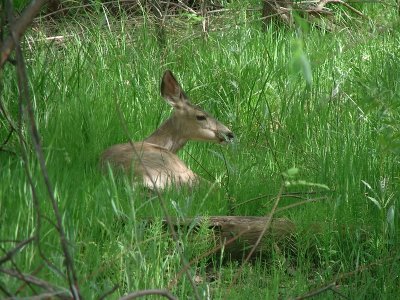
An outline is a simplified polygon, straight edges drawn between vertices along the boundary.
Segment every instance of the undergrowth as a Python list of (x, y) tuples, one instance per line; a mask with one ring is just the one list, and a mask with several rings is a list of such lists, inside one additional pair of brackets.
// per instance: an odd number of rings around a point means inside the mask
[[(169, 215), (176, 219), (218, 215), (264, 216), (268, 214), (282, 184), (287, 183), (279, 207), (317, 198), (321, 200), (280, 211), (275, 215), (292, 219), (301, 233), (296, 238), (296, 252), (287, 254), (275, 249), (267, 261), (260, 258), (244, 267), (237, 281), (231, 284), (241, 264), (227, 261), (221, 253), (201, 259), (189, 269), (191, 276), (202, 279), (196, 285), (203, 298), (256, 299), (292, 298), (337, 280), (336, 288), (350, 299), (395, 299), (399, 291), (399, 195), (398, 100), (400, 96), (399, 48), (400, 36), (395, 24), (393, 12), (383, 28), (371, 21), (368, 25), (328, 32), (305, 26), (297, 30), (273, 27), (268, 32), (262, 32), (260, 22), (244, 10), (239, 16), (239, 25), (213, 31), (204, 38), (196, 24), (175, 21), (180, 27), (167, 26), (166, 43), (160, 48), (153, 22), (145, 17), (139, 22), (125, 17), (117, 18), (107, 14), (92, 15), (51, 26), (44, 19), (36, 22), (35, 29), (27, 33), (24, 48), (37, 124), (40, 132), (48, 169), (70, 244), (83, 295), (89, 298), (97, 297), (116, 285), (120, 286), (110, 298), (141, 289), (171, 287), (172, 293), (182, 299), (193, 297), (193, 290), (185, 276), (173, 281), (182, 268), (180, 252), (160, 221), (164, 216), (158, 197), (130, 184), (127, 178), (105, 176), (98, 168), (99, 153), (112, 144), (146, 138), (170, 113), (170, 108), (160, 97), (159, 84), (163, 71), (171, 68), (192, 100), (231, 128), (237, 138), (231, 146), (189, 143), (179, 155), (197, 174), (217, 184), (212, 188), (203, 185), (193, 190), (169, 190), (162, 194)], [(30, 189), (21, 162), (18, 141), (15, 134), (0, 154), (0, 240), (22, 240), (38, 230)], [(42, 200), (41, 209), (45, 219), (40, 230), (42, 251), (53, 264), (62, 269), (63, 260), (49, 202)], [(27, 273), (40, 267), (39, 276), (63, 287), (66, 282), (51, 269), (45, 267), (36, 247), (30, 244), (15, 259), (15, 263)], [(210, 233), (205, 226), (195, 236), (179, 230), (179, 236), (185, 258), (189, 261), (214, 248), (207, 237)], [(13, 118), (18, 119), (17, 88), (13, 67), (9, 64), (3, 71), (2, 101)], [(30, 152), (30, 168), (40, 199), (46, 199), (46, 192), (34, 154)], [(4, 275), (0, 280), (1, 287), (16, 287), (20, 283)], [(1, 119), (0, 141), (7, 137), (7, 122)], [(336, 298), (338, 294), (328, 289), (320, 298)], [(299, 173), (288, 178), (281, 174), (298, 169)], [(233, 25), (233, 18), (221, 20), (221, 25)], [(123, 122), (129, 128), (129, 137), (123, 130)], [(1, 242), (3, 252), (11, 243)], [(21, 295), (28, 295), (33, 292), (25, 288)], [(49, 41), (48, 36), (63, 36)], [(365, 13), (380, 10), (368, 8)]]

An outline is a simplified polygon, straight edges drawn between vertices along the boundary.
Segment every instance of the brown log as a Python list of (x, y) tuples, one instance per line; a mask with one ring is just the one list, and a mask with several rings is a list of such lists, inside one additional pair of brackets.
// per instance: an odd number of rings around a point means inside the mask
[[(196, 218), (189, 218), (182, 220), (172, 220), (172, 224), (175, 229), (190, 231), (190, 237), (193, 238), (193, 245), (199, 242), (198, 237), (207, 239), (201, 241), (209, 244), (209, 251), (202, 253), (200, 257), (206, 257), (220, 254), (223, 248), (224, 259), (241, 260), (247, 255), (255, 244), (267, 223), (270, 217), (240, 216), (212, 216), (206, 217), (200, 216)], [(260, 258), (264, 260), (270, 259), (273, 253), (286, 254), (297, 256), (300, 249), (297, 247), (305, 237), (306, 241), (302, 247), (301, 252), (305, 251), (310, 258), (318, 265), (319, 255), (316, 248), (318, 244), (318, 239), (327, 234), (335, 235), (341, 242), (352, 241), (356, 238), (359, 240), (366, 241), (370, 238), (373, 228), (369, 226), (348, 223), (344, 224), (336, 225), (327, 230), (328, 224), (323, 221), (310, 224), (297, 224), (286, 218), (273, 218), (271, 223), (258, 246), (252, 258)], [(197, 229), (205, 227), (211, 231), (211, 235), (200, 236), (196, 236)], [(168, 228), (166, 220), (163, 220), (166, 229)], [(152, 223), (154, 219), (147, 219), (147, 222)]]
[[(198, 227), (202, 224), (206, 223), (208, 228), (212, 230), (216, 248), (223, 249), (225, 257), (233, 259), (241, 259), (247, 255), (251, 248), (255, 245), (257, 240), (265, 227), (269, 217), (256, 217), (252, 216), (248, 217), (240, 216), (212, 216), (208, 217), (201, 217), (194, 219), (186, 219), (183, 221), (174, 221), (174, 226), (179, 227)], [(293, 238), (296, 228), (293, 222), (285, 218), (274, 218), (260, 243), (257, 247), (253, 257), (270, 257), (274, 249), (278, 249), (282, 251), (289, 248), (294, 248), (294, 240)]]

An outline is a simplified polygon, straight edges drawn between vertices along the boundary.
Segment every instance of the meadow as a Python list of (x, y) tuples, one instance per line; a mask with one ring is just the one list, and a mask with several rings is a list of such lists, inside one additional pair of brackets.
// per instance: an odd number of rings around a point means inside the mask
[[(95, 299), (117, 286), (107, 298), (116, 299), (132, 291), (167, 287), (178, 299), (219, 299), (292, 299), (335, 283), (330, 287), (316, 295), (316, 299), (397, 299), (400, 291), (399, 183), (400, 127), (400, 47), (399, 16), (394, 8), (370, 3), (358, 7), (367, 18), (349, 17), (338, 9), (337, 26), (331, 31), (315, 28), (300, 21), (295, 27), (273, 26), (264, 32), (257, 12), (246, 10), (246, 5), (232, 2), (232, 11), (214, 17), (207, 35), (202, 33), (200, 20), (184, 14), (167, 20), (165, 43), (160, 45), (152, 17), (145, 14), (139, 17), (119, 16), (100, 10), (53, 23), (39, 17), (25, 36), (23, 45), (36, 121), (40, 134), (49, 176), (61, 214), (82, 295), (88, 299)], [(128, 178), (101, 173), (98, 165), (100, 153), (111, 145), (131, 140), (139, 141), (151, 134), (172, 112), (160, 95), (160, 79), (166, 69), (172, 70), (193, 102), (197, 104), (228, 126), (235, 134), (235, 141), (229, 145), (189, 142), (179, 154), (191, 169), (215, 185), (202, 185), (192, 190), (169, 189), (161, 194), (168, 215), (175, 219), (223, 215), (264, 216), (270, 213), (279, 191), (284, 189), (278, 208), (302, 204), (277, 211), (276, 216), (291, 219), (300, 233), (295, 237), (296, 251), (285, 253), (274, 247), (268, 258), (258, 257), (241, 268), (241, 262), (227, 260), (222, 253), (203, 257), (189, 268), (190, 277), (197, 278), (195, 291), (186, 275), (175, 278), (182, 270), (182, 256), (188, 262), (213, 248), (206, 225), (194, 235), (183, 230), (178, 232), (180, 248), (162, 224), (165, 213), (156, 194), (147, 194), (142, 188), (132, 185)], [(38, 229), (36, 212), (21, 156), (18, 136), (14, 133), (0, 153), (0, 257), (17, 242), (33, 235)], [(64, 260), (51, 206), (35, 154), (31, 149), (28, 164), (41, 205), (40, 248), (33, 242), (0, 268), (18, 268), (67, 289), (67, 281), (44, 260), (40, 252), (57, 268), (63, 270)], [(1, 101), (13, 119), (18, 120), (18, 90), (14, 67), (8, 63), (1, 73)], [(0, 277), (0, 297), (33, 295), (41, 289), (34, 287), (21, 287), (21, 282), (3, 273)], [(0, 144), (9, 134), (7, 119), (0, 115)], [(23, 133), (30, 144), (28, 127), (23, 125)], [(62, 35), (62, 39), (46, 39)], [(143, 221), (153, 219), (150, 225)]]

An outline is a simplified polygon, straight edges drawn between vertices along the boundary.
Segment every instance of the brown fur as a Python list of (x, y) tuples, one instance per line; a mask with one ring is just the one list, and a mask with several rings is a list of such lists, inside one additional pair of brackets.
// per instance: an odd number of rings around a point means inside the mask
[(190, 170), (180, 158), (175, 154), (190, 140), (195, 140), (212, 141), (220, 143), (228, 142), (233, 139), (233, 134), (227, 127), (198, 107), (191, 104), (175, 78), (169, 70), (164, 73), (161, 85), (161, 94), (174, 108), (174, 112), (172, 116), (161, 125), (156, 131), (143, 141), (139, 142), (114, 145), (103, 152), (100, 161), (102, 166), (109, 164), (111, 168), (133, 173), (136, 180), (141, 181), (144, 186), (153, 189), (162, 189), (173, 184), (178, 186), (185, 185), (191, 186), (200, 180), (200, 177)]

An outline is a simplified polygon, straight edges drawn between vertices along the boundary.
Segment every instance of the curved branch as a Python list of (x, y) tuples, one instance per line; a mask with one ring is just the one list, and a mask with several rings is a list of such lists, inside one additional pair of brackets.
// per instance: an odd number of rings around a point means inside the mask
[[(20, 17), (16, 21), (11, 24), (10, 32), (13, 32), (17, 40), (19, 40), (28, 27), (32, 22), (34, 18), (39, 12), (41, 8), (48, 0), (33, 0), (25, 9)], [(15, 47), (15, 41), (13, 37), (9, 36), (5, 42), (1, 45), (0, 52), (0, 68), (2, 68), (4, 64), (8, 59), (10, 54)]]
[(31, 237), (19, 243), (12, 249), (7, 252), (4, 257), (0, 258), (0, 265), (8, 261), (22, 248), (26, 245), (33, 241), (34, 239), (34, 237)]
[(171, 293), (166, 290), (156, 289), (151, 289), (147, 290), (144, 290), (131, 293), (119, 299), (122, 300), (129, 300), (150, 295), (157, 295), (162, 296), (170, 300), (174, 300), (178, 299), (174, 297)]

